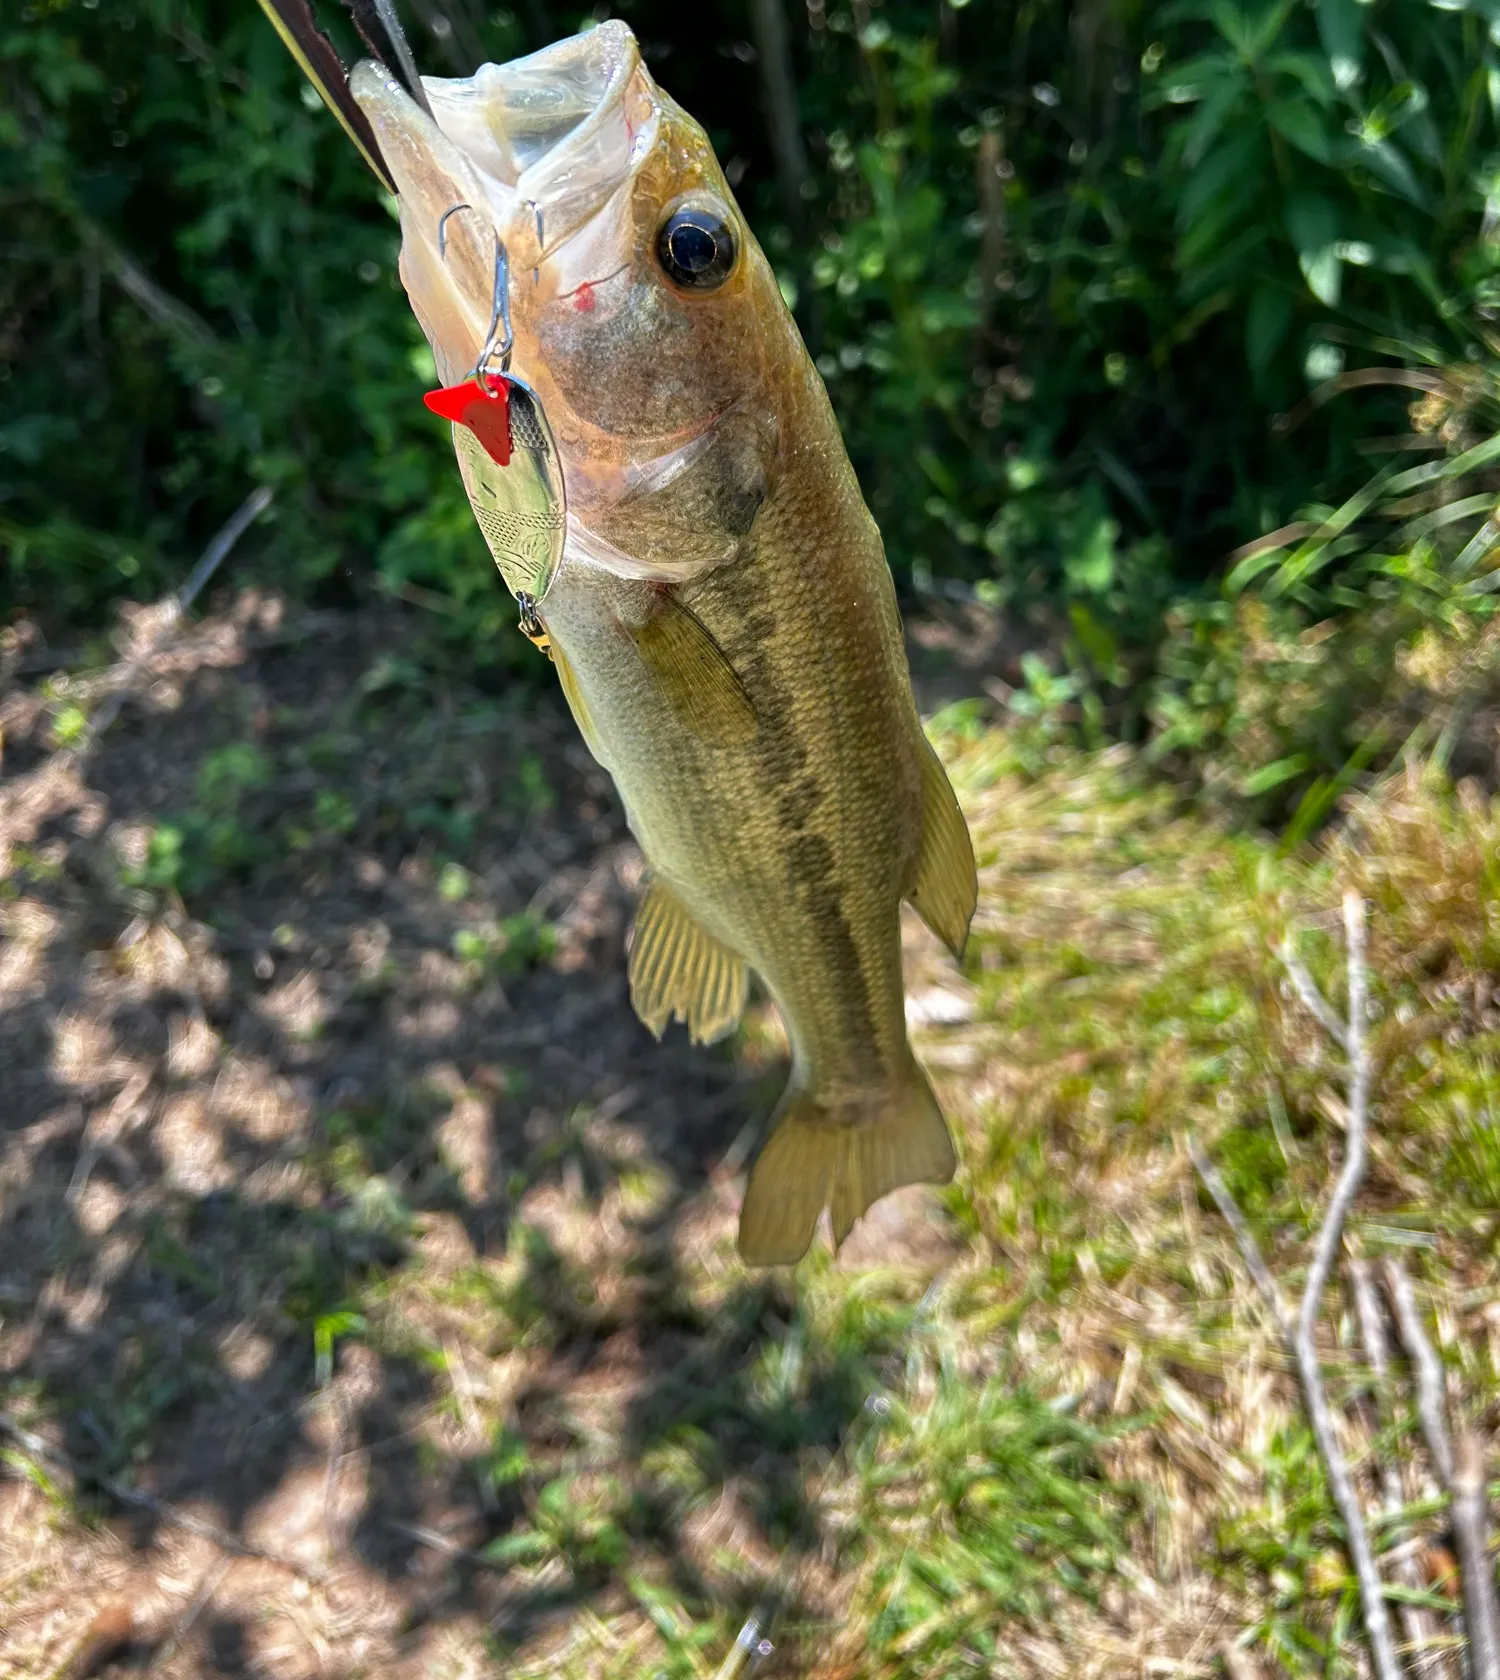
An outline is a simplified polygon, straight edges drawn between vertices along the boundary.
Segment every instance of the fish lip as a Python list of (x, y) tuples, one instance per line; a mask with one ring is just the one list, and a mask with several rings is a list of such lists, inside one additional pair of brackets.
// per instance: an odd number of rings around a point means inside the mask
[[(611, 18), (592, 29), (503, 64), (485, 63), (468, 78), (423, 77), (436, 125), (495, 190), (496, 208), (513, 214), (519, 206), (541, 206), (584, 189), (600, 201), (630, 173), (633, 137), (627, 119), (620, 147), (597, 145), (606, 126), (620, 114), (633, 80), (645, 74), (637, 43), (627, 24)], [(554, 139), (543, 139), (549, 94), (553, 109), (566, 121), (570, 104), (584, 112)], [(556, 243), (543, 234), (538, 243), (542, 256)]]

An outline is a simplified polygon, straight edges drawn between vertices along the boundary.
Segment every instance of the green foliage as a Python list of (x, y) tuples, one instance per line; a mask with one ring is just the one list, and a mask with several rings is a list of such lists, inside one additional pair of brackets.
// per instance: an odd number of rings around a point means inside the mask
[(1086, 1598), (1093, 1595), (1123, 1549), (1127, 1490), (1100, 1476), (1097, 1459), (1103, 1435), (1011, 1384), (976, 1385), (950, 1369), (939, 1375), (929, 1403), (918, 1413), (899, 1412), (890, 1429), (889, 1448), (865, 1469), (863, 1523), (870, 1535), (901, 1534), (904, 1545), (888, 1548), (871, 1581), (880, 1606), (869, 1633), (872, 1650), (904, 1661), (899, 1673), (922, 1674), (950, 1653), (999, 1660), (1003, 1645), (998, 1620), (1044, 1618), (1059, 1589)]
[[(1373, 474), (1368, 452), (1402, 433), (1405, 390), (1354, 376), (1385, 366), (1445, 387), (1479, 443), (1493, 374), (1492, 311), (1500, 301), (1500, 16), (1491, 0), (1156, 0), (933, 8), (916, 0), (787, 5), (810, 174), (790, 220), (753, 73), (733, 42), (749, 23), (733, 0), (688, 19), (660, 0), (622, 0), (664, 83), (707, 121), (809, 335), (901, 584), (1028, 614), (1062, 659), (1067, 701), (1037, 701), (1061, 727), (1156, 735), (1161, 756), (1210, 755), (1209, 780), (1261, 811), (1314, 827), (1346, 781), (1403, 745), (1398, 720), (1379, 717), (1379, 671), (1429, 625), (1482, 630), (1488, 551), (1466, 552), (1494, 478), (1448, 447), (1449, 479)], [(400, 290), (391, 210), (258, 13), (215, 0), (36, 0), (0, 27), (0, 206), (8, 231), (0, 293), (0, 522), (8, 604), (60, 624), (124, 595), (160, 595), (254, 482), (278, 490), (269, 519), (232, 564), (297, 594), (342, 597), (378, 588), (433, 610), (431, 625), (490, 661), (521, 656), (511, 611), (468, 512), (442, 428), (417, 400), (432, 361)], [(481, 51), (502, 59), (587, 23), (581, 12), (484, 13), (453, 0)], [(1237, 565), (1219, 588), (1225, 557), (1295, 520), (1326, 531)], [(316, 812), (305, 834), (348, 832), (349, 811)], [(1428, 500), (1374, 542), (1370, 526), (1419, 494)], [(542, 809), (550, 795), (541, 776), (520, 794)], [(455, 851), (466, 835), (433, 807)], [(60, 712), (59, 740), (83, 722)]]
[[(8, 600), (58, 622), (122, 594), (151, 597), (182, 581), (194, 552), (257, 482), (278, 492), (262, 541), (261, 574), (296, 594), (329, 587), (342, 566), (389, 587), (439, 588), (478, 644), (506, 618), (442, 431), (418, 400), (428, 354), (396, 280), (397, 228), (369, 177), (257, 10), (197, 0), (65, 0), (15, 11), (0, 27), (0, 211), (7, 225), (7, 267), (0, 285), (0, 372), (7, 400), (0, 430), (0, 539), (6, 551)], [(490, 30), (491, 51), (514, 50), (503, 22)]]
[(523, 912), (502, 918), (487, 927), (460, 930), (453, 937), (454, 954), (477, 974), (493, 972), (503, 977), (519, 975), (550, 960), (556, 948), (557, 935), (555, 927), (533, 912)]

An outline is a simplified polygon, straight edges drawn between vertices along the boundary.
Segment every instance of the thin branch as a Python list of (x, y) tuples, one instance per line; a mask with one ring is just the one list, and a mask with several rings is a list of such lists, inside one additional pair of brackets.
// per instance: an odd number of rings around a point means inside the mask
[(1392, 1258), (1383, 1269), (1401, 1339), (1416, 1376), (1419, 1417), (1433, 1462), (1450, 1496), (1450, 1518), (1461, 1574), (1471, 1680), (1500, 1680), (1500, 1614), (1488, 1544), (1488, 1511), (1483, 1452), (1471, 1429), (1461, 1423), (1455, 1444), (1448, 1434), (1445, 1403), (1446, 1389), (1443, 1367), (1425, 1331), (1411, 1281), (1400, 1261)]
[(216, 1593), (237, 1560), (231, 1556), (220, 1560), (217, 1566), (206, 1574), (195, 1597), (175, 1624), (169, 1636), (164, 1640), (147, 1665), (149, 1671), (165, 1668), (176, 1654), (193, 1625)]
[(1373, 1663), (1379, 1680), (1400, 1680), (1400, 1670), (1376, 1562), (1357, 1494), (1336, 1438), (1333, 1417), (1322, 1382), (1315, 1337), (1322, 1296), (1338, 1252), (1348, 1213), (1363, 1179), (1367, 1161), (1368, 1115), (1371, 1067), (1364, 1040), (1367, 993), (1364, 901), (1353, 892), (1344, 894), (1343, 908), (1347, 951), (1348, 1019), (1341, 1037), (1349, 1061), (1346, 1158), (1319, 1230), (1291, 1344), (1309, 1415), (1324, 1464), (1333, 1500), (1344, 1522), (1350, 1555), (1357, 1575)]
[(805, 192), (810, 178), (800, 115), (795, 75), (782, 0), (750, 0), (750, 18), (760, 72), (767, 126), (788, 219), (794, 234), (805, 228), (807, 218)]
[(1250, 1228), (1224, 1180), (1195, 1137), (1189, 1141), (1190, 1158), (1224, 1219), (1229, 1226), (1248, 1270), (1271, 1310), (1283, 1338), (1290, 1341), (1291, 1319), (1287, 1302), (1265, 1262)]
[(251, 525), (274, 499), (274, 490), (261, 485), (252, 492), (214, 537), (181, 587), (166, 603), (166, 612), (154, 636), (128, 663), (111, 693), (90, 720), (90, 744), (97, 742), (117, 717), (127, 694), (142, 669), (162, 648), (196, 598)]
[(1281, 946), (1279, 955), (1300, 1001), (1341, 1049), (1348, 1050), (1345, 1025), (1324, 998), (1310, 975), (1297, 956), (1289, 937)]
[(1450, 385), (1442, 376), (1411, 369), (1378, 366), (1350, 371), (1333, 377), (1318, 387), (1289, 412), (1277, 417), (1272, 426), (1273, 435), (1285, 436), (1302, 424), (1308, 417), (1331, 398), (1348, 390), (1382, 385), (1397, 386), (1443, 395), (1450, 394)]
[(1368, 1113), (1372, 1069), (1365, 1043), (1367, 980), (1364, 902), (1357, 894), (1347, 893), (1343, 903), (1347, 956), (1349, 1011), (1347, 1023), (1340, 1022), (1286, 942), (1281, 956), (1301, 1001), (1348, 1057), (1348, 1109), (1346, 1158), (1315, 1240), (1313, 1258), (1296, 1319), (1292, 1322), (1230, 1191), (1199, 1151), (1194, 1162), (1231, 1227), (1257, 1283), (1272, 1303), (1298, 1373), (1304, 1402), (1335, 1505), (1344, 1524), (1349, 1554), (1359, 1583), (1364, 1620), (1377, 1680), (1402, 1680), (1379, 1573), (1360, 1503), (1338, 1441), (1317, 1355), (1315, 1332), (1322, 1296), (1337, 1255), (1348, 1213), (1363, 1179), (1368, 1153)]
[[(1363, 1349), (1375, 1376), (1376, 1401), (1372, 1409), (1377, 1428), (1389, 1420), (1391, 1362), (1382, 1313), (1367, 1262), (1357, 1258), (1349, 1261), (1348, 1269)], [(1446, 1680), (1451, 1670), (1445, 1653), (1436, 1648), (1437, 1625), (1430, 1611), (1417, 1603), (1398, 1602), (1397, 1613), (1405, 1640), (1414, 1654), (1425, 1659), (1427, 1674)], [(1406, 1501), (1399, 1466), (1390, 1455), (1379, 1455), (1374, 1463), (1389, 1534), (1394, 1535)], [(1409, 1545), (1386, 1553), (1386, 1560), (1401, 1585), (1418, 1593), (1424, 1585), (1414, 1550)]]
[(1477, 1435), (1463, 1423), (1457, 1430), (1450, 1514), (1463, 1585), (1464, 1614), (1469, 1640), (1470, 1680), (1500, 1680), (1500, 1609), (1496, 1600), (1494, 1568), (1488, 1549), (1488, 1508), (1484, 1456)]
[(743, 1625), (733, 1647), (715, 1674), (714, 1680), (737, 1680), (752, 1662), (758, 1662), (771, 1654), (774, 1648), (770, 1640), (762, 1636), (762, 1627), (758, 1614), (752, 1614)]
[(98, 1468), (84, 1464), (26, 1428), (7, 1412), (0, 1411), (0, 1433), (8, 1436), (30, 1457), (50, 1462), (77, 1480), (92, 1483), (120, 1505), (147, 1512), (159, 1521), (201, 1536), (233, 1556), (258, 1558), (318, 1583), (326, 1578), (326, 1571), (317, 1565), (250, 1542), (117, 1480)]
[(1454, 1474), (1454, 1458), (1445, 1415), (1445, 1380), (1442, 1366), (1426, 1334), (1410, 1279), (1399, 1260), (1391, 1259), (1384, 1264), (1383, 1273), (1401, 1340), (1416, 1377), (1418, 1415), (1433, 1463), (1443, 1487), (1451, 1490)]

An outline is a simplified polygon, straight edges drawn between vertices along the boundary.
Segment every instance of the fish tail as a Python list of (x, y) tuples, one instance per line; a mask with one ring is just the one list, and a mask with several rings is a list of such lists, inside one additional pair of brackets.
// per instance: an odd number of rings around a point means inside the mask
[(949, 1181), (957, 1163), (948, 1129), (930, 1083), (910, 1056), (905, 1073), (895, 1087), (872, 1095), (861, 1114), (841, 1105), (835, 1119), (814, 1092), (794, 1086), (787, 1093), (770, 1135), (752, 1169), (741, 1215), (738, 1244), (743, 1260), (752, 1265), (794, 1264), (807, 1252), (822, 1208), (829, 1206), (836, 1247), (873, 1202), (905, 1184)]

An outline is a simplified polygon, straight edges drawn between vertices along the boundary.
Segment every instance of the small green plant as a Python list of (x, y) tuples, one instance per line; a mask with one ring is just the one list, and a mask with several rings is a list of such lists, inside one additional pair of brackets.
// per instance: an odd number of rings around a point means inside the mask
[(556, 950), (557, 929), (534, 912), (522, 912), (504, 918), (486, 928), (460, 930), (453, 937), (454, 955), (478, 972), (492, 972), (508, 978), (549, 963)]
[(321, 1389), (331, 1380), (335, 1346), (339, 1340), (364, 1333), (369, 1326), (363, 1314), (347, 1309), (341, 1309), (318, 1315), (313, 1326), (314, 1366), (314, 1384)]

